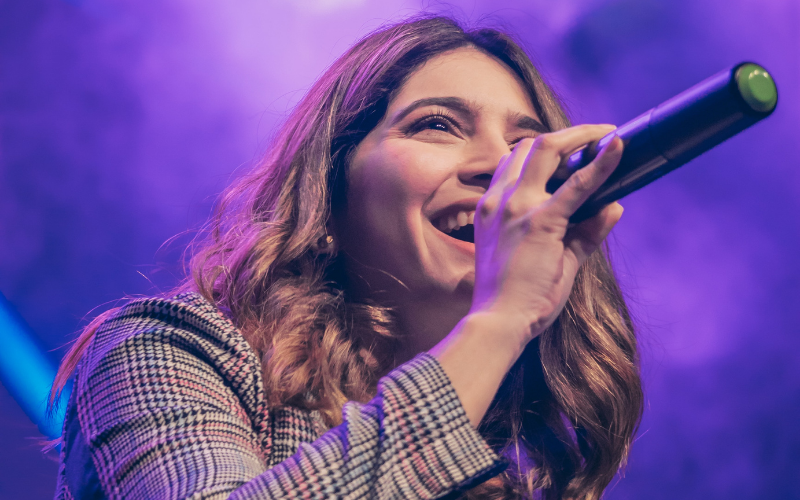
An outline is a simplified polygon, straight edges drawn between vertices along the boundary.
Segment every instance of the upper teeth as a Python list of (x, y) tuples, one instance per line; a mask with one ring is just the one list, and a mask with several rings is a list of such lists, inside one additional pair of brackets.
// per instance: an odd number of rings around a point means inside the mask
[(444, 217), (441, 217), (438, 222), (439, 229), (448, 233), (461, 228), (469, 224), (473, 224), (475, 212), (473, 211), (459, 211), (457, 214)]

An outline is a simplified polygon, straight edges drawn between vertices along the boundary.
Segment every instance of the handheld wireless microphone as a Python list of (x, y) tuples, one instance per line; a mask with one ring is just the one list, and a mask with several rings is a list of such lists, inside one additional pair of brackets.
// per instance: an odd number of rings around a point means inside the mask
[(771, 114), (777, 105), (777, 89), (773, 79), (764, 68), (754, 63), (744, 62), (718, 73), (621, 126), (601, 139), (572, 154), (561, 163), (547, 185), (548, 192), (553, 193), (574, 172), (590, 163), (607, 143), (618, 135), (624, 142), (624, 150), (619, 164), (607, 180), (570, 218), (570, 222), (579, 222), (595, 214), (605, 206), (652, 182)]

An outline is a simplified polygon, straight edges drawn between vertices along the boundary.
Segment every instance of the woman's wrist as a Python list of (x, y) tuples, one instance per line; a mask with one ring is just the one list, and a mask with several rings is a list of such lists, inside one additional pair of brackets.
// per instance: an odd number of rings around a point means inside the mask
[(450, 380), (473, 426), (477, 426), (491, 403), (505, 375), (521, 354), (531, 337), (528, 326), (513, 317), (493, 312), (477, 311), (466, 315), (447, 337), (428, 352), (438, 360)]
[(491, 339), (492, 344), (501, 343), (503, 347), (516, 352), (516, 356), (520, 355), (529, 341), (539, 334), (534, 332), (532, 326), (539, 323), (529, 317), (518, 314), (513, 314), (506, 311), (497, 311), (489, 309), (471, 311), (464, 320), (477, 335), (484, 335)]

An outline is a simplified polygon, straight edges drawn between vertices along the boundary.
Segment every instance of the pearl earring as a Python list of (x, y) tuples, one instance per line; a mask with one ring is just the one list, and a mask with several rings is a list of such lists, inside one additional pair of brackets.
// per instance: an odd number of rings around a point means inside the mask
[(316, 243), (316, 249), (318, 253), (332, 253), (335, 249), (334, 240), (333, 236), (326, 234), (318, 239)]

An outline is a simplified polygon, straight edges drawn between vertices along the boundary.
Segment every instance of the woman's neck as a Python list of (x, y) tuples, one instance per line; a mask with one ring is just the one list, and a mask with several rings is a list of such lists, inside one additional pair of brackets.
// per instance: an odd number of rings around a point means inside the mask
[(458, 323), (469, 311), (469, 303), (465, 301), (435, 301), (429, 297), (409, 298), (394, 308), (397, 321), (399, 342), (394, 353), (393, 368), (411, 359), (421, 352), (425, 352), (431, 349), (449, 334)]

